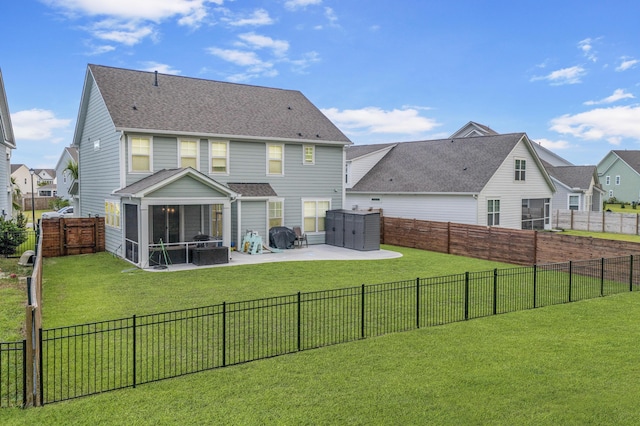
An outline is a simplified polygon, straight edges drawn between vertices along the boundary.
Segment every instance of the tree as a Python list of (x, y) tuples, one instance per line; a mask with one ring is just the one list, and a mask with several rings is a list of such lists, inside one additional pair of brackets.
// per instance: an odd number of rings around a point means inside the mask
[(79, 176), (79, 174), (78, 163), (77, 163), (71, 159), (69, 159), (64, 170), (64, 172), (68, 171), (70, 176), (74, 180), (78, 180)]
[(23, 225), (22, 228), (14, 219), (8, 220), (0, 217), (0, 254), (6, 256), (15, 254), (18, 246), (19, 246), (27, 240), (27, 233)]
[(12, 193), (12, 202), (13, 208), (16, 212), (22, 210), (22, 192), (15, 179), (15, 177), (11, 177)]

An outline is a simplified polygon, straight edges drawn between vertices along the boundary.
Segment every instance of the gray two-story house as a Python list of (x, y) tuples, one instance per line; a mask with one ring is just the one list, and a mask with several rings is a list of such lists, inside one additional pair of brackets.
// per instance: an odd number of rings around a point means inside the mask
[(326, 210), (343, 208), (344, 186), (345, 146), (352, 144), (348, 138), (299, 91), (245, 85), (93, 65), (88, 65), (73, 143), (78, 149), (79, 177), (78, 181), (79, 216), (97, 215), (106, 217), (106, 249), (143, 268), (150, 264), (150, 256), (159, 245), (179, 248), (203, 235), (219, 240), (226, 247), (238, 247), (249, 230), (259, 234), (267, 244), (268, 230), (275, 226), (301, 226), (311, 244), (324, 242), (324, 218)]
[(10, 115), (2, 74), (0, 70), (0, 146), (4, 150), (5, 156), (0, 162), (0, 189), (3, 193), (0, 197), (0, 207), (1, 213), (4, 218), (11, 219), (13, 214), (13, 186), (11, 183), (11, 167), (10, 162), (12, 151), (16, 146)]

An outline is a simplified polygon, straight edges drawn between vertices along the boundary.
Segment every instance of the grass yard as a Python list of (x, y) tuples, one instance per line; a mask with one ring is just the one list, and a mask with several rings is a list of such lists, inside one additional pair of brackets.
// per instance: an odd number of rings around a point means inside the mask
[(404, 253), (400, 258), (370, 261), (338, 261), (282, 262), (226, 267), (209, 268), (180, 272), (149, 272), (136, 269), (129, 264), (106, 253), (45, 259), (44, 274), (44, 299), (43, 320), (46, 328), (64, 326), (181, 309), (191, 308), (235, 301), (240, 301), (305, 292), (340, 288), (433, 276), (441, 276), (470, 271), (481, 271), (513, 266), (506, 264), (405, 248), (384, 246), (384, 248)]
[(413, 424), (461, 425), (474, 424), (511, 425), (635, 425), (640, 423), (640, 408), (636, 400), (640, 391), (640, 353), (637, 349), (640, 333), (635, 320), (640, 314), (640, 293), (628, 293), (614, 296), (490, 317), (358, 341), (197, 374), (28, 410), (0, 409), (0, 422), (5, 425), (46, 424), (50, 425), (121, 424), (151, 425), (200, 424), (255, 425), (261, 424), (368, 425)]
[[(32, 273), (32, 267), (22, 267), (17, 264), (18, 259), (6, 259), (0, 256), (0, 341), (18, 341), (23, 339), (22, 330), (24, 326), (26, 298), (26, 282), (24, 278)], [(15, 273), (15, 277), (11, 276)]]
[(626, 234), (597, 232), (587, 231), (569, 230), (565, 230), (561, 233), (563, 234), (584, 237), (589, 237), (606, 239), (619, 241), (640, 242), (640, 236), (638, 235)]

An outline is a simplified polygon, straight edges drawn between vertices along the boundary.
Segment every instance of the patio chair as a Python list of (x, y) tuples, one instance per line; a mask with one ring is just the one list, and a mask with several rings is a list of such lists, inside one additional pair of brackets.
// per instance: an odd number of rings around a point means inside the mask
[(295, 226), (294, 225), (293, 230), (296, 236), (295, 240), (295, 244), (301, 247), (303, 242), (305, 243), (306, 247), (308, 247), (308, 242), (307, 238), (306, 233), (302, 233), (301, 229), (299, 226)]

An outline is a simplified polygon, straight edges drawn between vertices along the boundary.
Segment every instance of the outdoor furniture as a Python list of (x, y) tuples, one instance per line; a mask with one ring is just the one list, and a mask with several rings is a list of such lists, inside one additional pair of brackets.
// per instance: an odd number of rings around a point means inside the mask
[(302, 233), (301, 229), (299, 226), (295, 226), (294, 225), (293, 230), (296, 236), (295, 241), (295, 242), (297, 246), (302, 247), (302, 243), (304, 242), (307, 248), (308, 246), (308, 242), (307, 238), (306, 233)]

